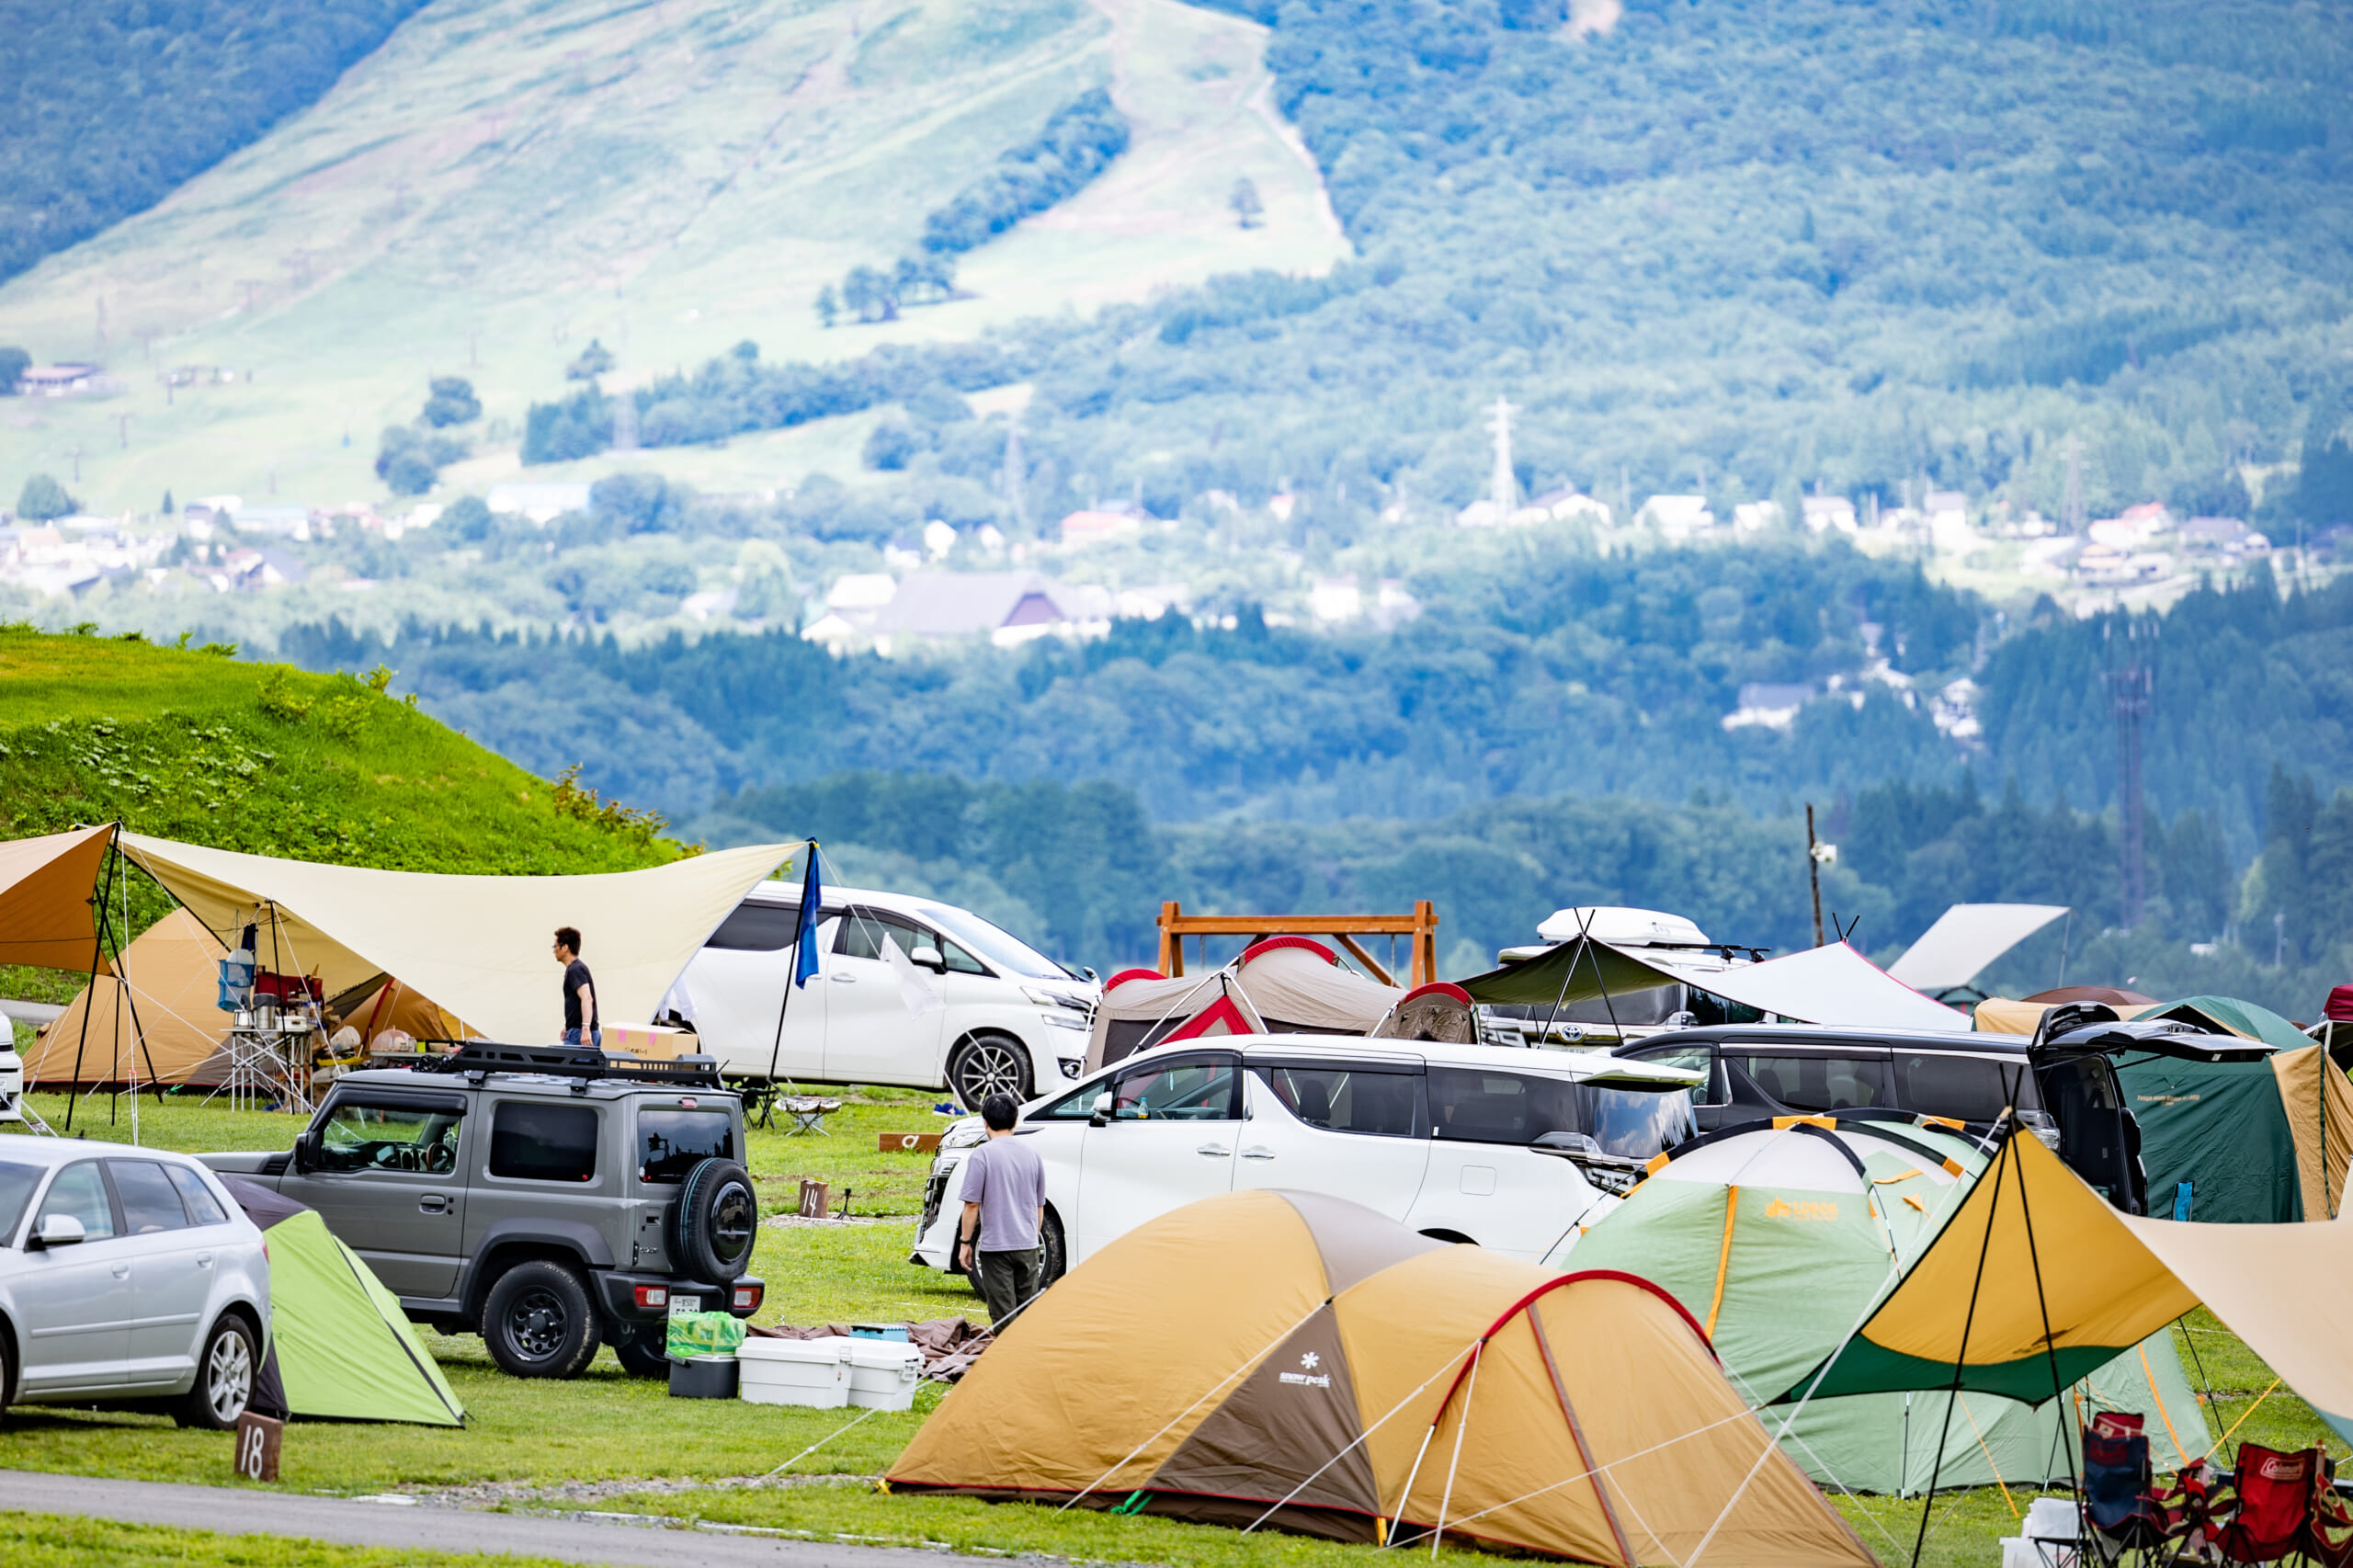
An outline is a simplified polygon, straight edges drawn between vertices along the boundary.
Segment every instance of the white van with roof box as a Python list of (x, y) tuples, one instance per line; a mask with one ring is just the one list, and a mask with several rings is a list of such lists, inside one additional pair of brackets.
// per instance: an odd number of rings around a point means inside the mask
[[(1248, 1035), (1182, 1041), (1133, 1053), (1064, 1091), (1025, 1107), (1015, 1135), (1031, 1139), (1046, 1167), (1045, 1279), (1051, 1280), (1121, 1235), (1183, 1204), (1232, 1189), (1279, 1187), (1351, 1199), (1428, 1235), (1533, 1259), (1549, 1252), (1572, 1227), (1597, 1221), (1640, 1176), (1646, 1161), (1694, 1133), (1690, 1090), (1702, 1075), (1680, 1068), (1584, 1052), (1312, 1035)], [(987, 1134), (976, 1118), (949, 1129), (930, 1176), (912, 1262), (949, 1270), (961, 1211), (961, 1163)]]
[(1025, 1101), (1081, 1074), (1100, 987), (1092, 975), (1059, 964), (977, 914), (933, 900), (850, 888), (825, 888), (815, 933), (820, 972), (787, 996), (801, 915), (798, 884), (760, 883), (715, 931), (687, 970), (672, 1002), (726, 1078), (817, 1084), (871, 1084), (948, 1090), (967, 1108), (1001, 1091)]

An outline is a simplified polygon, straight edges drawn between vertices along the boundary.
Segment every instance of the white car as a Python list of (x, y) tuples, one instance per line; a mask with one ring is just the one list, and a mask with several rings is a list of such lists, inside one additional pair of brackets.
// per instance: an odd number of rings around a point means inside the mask
[[(1595, 1222), (1640, 1176), (1645, 1161), (1694, 1132), (1689, 1090), (1699, 1074), (1594, 1053), (1310, 1035), (1251, 1035), (1188, 1041), (1131, 1055), (1064, 1092), (1026, 1107), (1015, 1135), (1033, 1139), (1047, 1171), (1046, 1278), (1051, 1280), (1118, 1237), (1181, 1205), (1234, 1188), (1276, 1187), (1323, 1192), (1365, 1204), (1429, 1236), (1471, 1242), (1527, 1260), (1544, 1256), (1574, 1226)], [(951, 1127), (932, 1168), (912, 1262), (949, 1270), (959, 1221), (961, 1163), (987, 1133), (975, 1118)]]
[(270, 1326), (267, 1261), (262, 1234), (212, 1175), (186, 1155), (94, 1142), (14, 1137), (0, 1141), (0, 1404), (165, 1402), (180, 1425), (220, 1429), (234, 1426), (252, 1395)]
[(977, 915), (937, 901), (855, 889), (827, 888), (816, 931), (820, 974), (787, 994), (801, 914), (797, 884), (764, 882), (722, 924), (687, 970), (680, 985), (702, 1046), (727, 1078), (947, 1088), (968, 1108), (1000, 1091), (1026, 1101), (1081, 1074), (1100, 987), (1090, 974), (1074, 972)]

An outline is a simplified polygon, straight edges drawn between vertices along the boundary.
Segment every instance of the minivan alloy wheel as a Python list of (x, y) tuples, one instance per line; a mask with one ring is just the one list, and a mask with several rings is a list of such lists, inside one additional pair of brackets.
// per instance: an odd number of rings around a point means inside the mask
[(1010, 1095), (1017, 1101), (1027, 1097), (1025, 1064), (1016, 1042), (1001, 1037), (983, 1036), (968, 1042), (958, 1053), (950, 1068), (950, 1085), (961, 1104), (969, 1111), (978, 1112), (988, 1096), (999, 1093)]

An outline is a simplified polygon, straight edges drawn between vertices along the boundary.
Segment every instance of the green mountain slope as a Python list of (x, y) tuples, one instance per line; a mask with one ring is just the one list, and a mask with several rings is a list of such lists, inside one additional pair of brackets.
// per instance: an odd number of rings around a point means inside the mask
[[(0, 166), (9, 173), (0, 190), (0, 278), (6, 278), (149, 204), (329, 88), (342, 70), (369, 52), (422, 0), (205, 0), (166, 6), (0, 1)], [(108, 332), (103, 315), (94, 324), (100, 353)]]
[(674, 859), (679, 847), (658, 835), (658, 823), (604, 806), (588, 794), (538, 778), (367, 682), (129, 642), (0, 629), (0, 836), (16, 837), (118, 819), (140, 831), (244, 851), (415, 870), (544, 873), (624, 869)]
[[(871, 7), (850, 0), (608, 6), (598, 0), (440, 0), (423, 8), (313, 106), (144, 212), (0, 288), (0, 337), (49, 358), (88, 352), (93, 306), (104, 303), (121, 396), (7, 409), (0, 421), (0, 487), (12, 496), (27, 472), (82, 470), (75, 494), (106, 511), (215, 493), (324, 505), (385, 494), (371, 470), (380, 426), (414, 417), (430, 374), (472, 378), (486, 407), (472, 481), (511, 471), (524, 410), (593, 335), (620, 355), (619, 381), (667, 370), (751, 337), (778, 357), (853, 356), (879, 342), (976, 335), (987, 323), (1048, 313), (1251, 265), (1318, 268), (1346, 251), (1313, 170), (1267, 109), (1263, 27), (1165, 0), (933, 0)], [(1134, 130), (1129, 152), (1074, 198), (961, 258), (961, 299), (875, 327), (821, 328), (812, 305), (822, 285), (919, 248), (926, 218), (1038, 132), (1056, 108), (1108, 85)], [(1240, 176), (1253, 178), (1267, 208), (1265, 225), (1243, 231), (1225, 203)], [(179, 365), (221, 366), (237, 379), (165, 390), (155, 373)]]

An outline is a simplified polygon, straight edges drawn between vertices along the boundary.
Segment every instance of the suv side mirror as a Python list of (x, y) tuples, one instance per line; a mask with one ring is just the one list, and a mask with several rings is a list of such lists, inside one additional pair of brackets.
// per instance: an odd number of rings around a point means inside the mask
[(918, 945), (908, 956), (912, 963), (943, 973), (946, 967), (944, 958), (938, 948), (928, 945)]
[(292, 1166), (298, 1173), (307, 1174), (318, 1168), (320, 1164), (321, 1134), (315, 1131), (307, 1129), (299, 1134), (292, 1153)]
[(1107, 1091), (1096, 1096), (1091, 1107), (1090, 1126), (1102, 1127), (1109, 1123), (1112, 1112), (1112, 1095)]
[(38, 1231), (31, 1240), (35, 1250), (80, 1244), (86, 1239), (86, 1231), (79, 1220), (68, 1214), (48, 1214), (41, 1219)]

